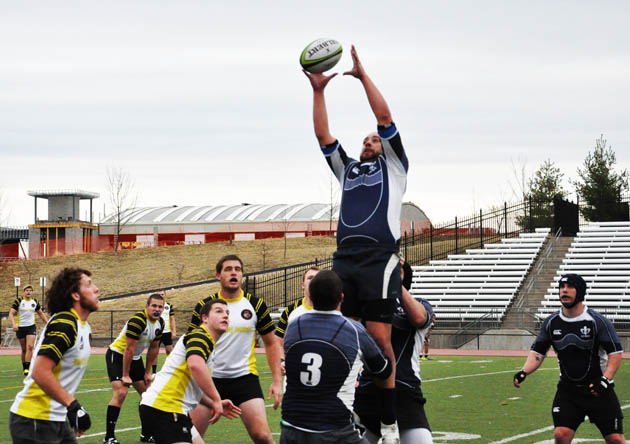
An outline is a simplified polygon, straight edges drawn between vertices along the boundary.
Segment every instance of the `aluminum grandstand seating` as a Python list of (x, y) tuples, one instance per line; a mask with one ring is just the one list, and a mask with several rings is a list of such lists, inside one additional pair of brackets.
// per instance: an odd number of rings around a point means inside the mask
[(592, 222), (580, 231), (568, 251), (563, 262), (549, 286), (545, 296), (538, 311), (539, 318), (543, 318), (560, 308), (558, 296), (557, 282), (561, 275), (568, 273), (576, 273), (581, 275), (587, 283), (586, 305), (600, 312), (613, 321), (630, 321), (630, 222)]
[(549, 235), (551, 229), (537, 229), (535, 233), (523, 233), (517, 238), (502, 239), (501, 243), (485, 245), (483, 249), (470, 249), (464, 254), (449, 255), (448, 260), (431, 261), (429, 266), (415, 266), (411, 291), (413, 295), (425, 298), (433, 305), (437, 318), (466, 322), (484, 317), (498, 320), (502, 318)]

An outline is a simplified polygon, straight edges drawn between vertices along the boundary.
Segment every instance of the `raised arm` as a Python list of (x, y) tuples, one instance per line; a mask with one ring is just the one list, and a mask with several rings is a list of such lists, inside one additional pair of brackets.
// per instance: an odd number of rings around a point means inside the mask
[(337, 75), (337, 73), (327, 76), (323, 74), (313, 74), (303, 70), (304, 73), (309, 80), (313, 89), (313, 118), (315, 134), (321, 147), (332, 143), (336, 140), (330, 133), (329, 129), (327, 112), (324, 94), (324, 89), (330, 80)]
[(360, 80), (364, 88), (370, 105), (379, 125), (386, 125), (392, 122), (391, 114), (387, 103), (382, 95), (365, 71), (359, 59), (355, 46), (352, 44), (351, 54), (354, 64), (352, 69), (344, 73), (344, 75), (350, 75)]

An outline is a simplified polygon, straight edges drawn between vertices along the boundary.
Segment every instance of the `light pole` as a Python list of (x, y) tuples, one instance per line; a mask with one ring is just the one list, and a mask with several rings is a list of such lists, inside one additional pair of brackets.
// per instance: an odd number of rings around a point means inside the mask
[[(45, 293), (46, 281), (46, 277), (40, 277), (39, 281), (41, 289), (42, 289), (42, 307), (43, 307), (47, 306), (45, 304)], [(44, 307), (44, 311), (45, 311), (45, 309)]]
[(14, 283), (16, 290), (16, 300), (19, 296), (19, 288), (21, 284), (21, 278), (19, 277), (14, 277)]

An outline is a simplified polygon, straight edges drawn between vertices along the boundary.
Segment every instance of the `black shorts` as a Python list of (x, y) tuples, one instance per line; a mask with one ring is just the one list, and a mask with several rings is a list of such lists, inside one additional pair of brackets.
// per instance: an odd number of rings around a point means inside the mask
[(623, 416), (618, 399), (613, 389), (608, 390), (598, 397), (594, 397), (588, 389), (567, 387), (559, 384), (552, 406), (552, 414), (555, 427), (565, 427), (576, 431), (587, 415), (591, 423), (595, 424), (603, 436), (615, 433), (623, 434)]
[[(416, 391), (409, 389), (402, 389), (397, 387), (396, 394), (396, 411), (399, 430), (403, 430), (421, 428), (431, 430), (429, 424), (424, 408), (426, 401), (422, 394), (421, 390)], [(355, 394), (354, 409), (355, 413), (360, 417), (360, 424), (377, 436), (381, 436), (380, 432), (381, 424), (381, 402), (380, 389), (372, 383), (361, 387), (357, 389)]]
[(352, 444), (362, 444), (366, 442), (363, 438), (362, 434), (353, 423), (343, 428), (337, 430), (333, 430), (321, 433), (316, 433), (308, 432), (297, 429), (281, 424), (281, 429), (280, 444)]
[(57, 421), (37, 420), (24, 417), (11, 412), (9, 420), (9, 428), (13, 444), (30, 444), (34, 443), (59, 444), (76, 444), (77, 442), (75, 435), (67, 421)]
[(171, 332), (163, 332), (161, 336), (161, 338), (160, 343), (166, 346), (170, 346), (173, 345), (172, 337)]
[[(105, 356), (107, 371), (110, 382), (122, 380), (123, 355), (108, 348)], [(142, 359), (135, 360), (132, 360), (129, 375), (133, 383), (134, 382), (144, 380), (145, 367)]]
[(251, 399), (260, 398), (264, 399), (258, 376), (251, 374), (247, 374), (247, 375), (235, 378), (213, 378), (213, 381), (220, 395), (221, 399), (229, 399), (237, 406)]
[(192, 437), (191, 433), (192, 427), (192, 421), (188, 415), (162, 411), (146, 405), (140, 404), (139, 411), (143, 430), (150, 430), (157, 444), (188, 443), (192, 443)]
[(398, 253), (389, 249), (374, 247), (348, 247), (338, 249), (333, 256), (333, 269), (343, 281), (344, 300), (341, 307), (343, 315), (370, 321), (390, 323), (395, 309), (396, 301), (400, 294), (402, 283), (400, 273), (400, 259)]
[(18, 339), (22, 339), (29, 335), (35, 336), (37, 331), (36, 329), (36, 325), (34, 323), (33, 325), (26, 327), (18, 327), (18, 331), (16, 332), (16, 336)]

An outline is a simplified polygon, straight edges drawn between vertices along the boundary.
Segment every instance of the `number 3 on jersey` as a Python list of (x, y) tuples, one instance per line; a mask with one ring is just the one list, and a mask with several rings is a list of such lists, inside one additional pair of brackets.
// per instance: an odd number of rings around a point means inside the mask
[(321, 377), (321, 373), (320, 369), (322, 365), (323, 361), (321, 355), (314, 353), (305, 353), (302, 357), (301, 361), (303, 364), (307, 364), (306, 371), (300, 372), (300, 380), (303, 385), (310, 386), (315, 386), (319, 384)]

